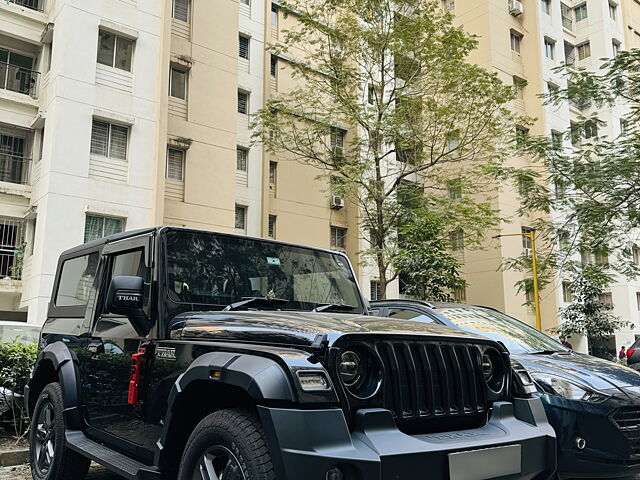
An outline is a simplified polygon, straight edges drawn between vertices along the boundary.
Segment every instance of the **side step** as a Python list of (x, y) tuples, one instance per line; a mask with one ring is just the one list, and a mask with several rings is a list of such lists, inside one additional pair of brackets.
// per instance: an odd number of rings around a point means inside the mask
[(148, 466), (130, 458), (88, 438), (82, 431), (65, 431), (66, 445), (72, 450), (92, 460), (113, 472), (130, 480), (156, 480), (160, 479), (160, 472), (157, 468)]

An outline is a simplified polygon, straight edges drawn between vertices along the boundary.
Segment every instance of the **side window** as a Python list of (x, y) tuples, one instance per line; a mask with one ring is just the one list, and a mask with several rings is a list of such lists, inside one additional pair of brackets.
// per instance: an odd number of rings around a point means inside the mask
[(433, 319), (427, 315), (421, 313), (417, 311), (413, 310), (397, 308), (390, 308), (389, 310), (388, 317), (391, 318), (405, 320), (409, 320), (432, 323)]
[(83, 306), (87, 305), (92, 289), (100, 256), (97, 251), (88, 255), (67, 260), (63, 264), (55, 301), (56, 307)]
[(380, 316), (381, 310), (378, 308), (370, 308), (369, 310), (371, 315), (376, 316)]
[(111, 265), (111, 278), (118, 276), (138, 276), (143, 278), (145, 283), (144, 302), (145, 307), (148, 306), (150, 287), (150, 270), (145, 263), (145, 258), (143, 250), (137, 250), (114, 255)]

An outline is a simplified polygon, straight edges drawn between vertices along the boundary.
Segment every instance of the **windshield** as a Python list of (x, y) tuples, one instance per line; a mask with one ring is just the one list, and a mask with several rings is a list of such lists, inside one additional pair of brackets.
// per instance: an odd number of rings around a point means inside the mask
[(437, 310), (457, 326), (467, 331), (480, 334), (493, 340), (502, 342), (510, 352), (515, 354), (551, 351), (559, 351), (566, 352), (570, 350), (552, 338), (524, 323), (516, 319), (496, 311), (477, 307), (444, 307)]
[[(172, 231), (167, 233), (167, 277), (169, 298), (174, 302), (207, 305), (222, 308), (251, 297), (286, 300), (287, 302), (273, 302), (273, 306), (265, 307), (266, 302), (260, 303), (260, 308), (276, 308), (284, 310), (311, 310), (319, 306), (328, 304), (347, 305), (355, 307), (351, 313), (361, 313), (364, 309), (358, 287), (349, 263), (343, 256), (328, 252), (252, 239), (193, 232)], [(258, 308), (250, 304), (247, 308)]]
[(0, 343), (6, 343), (14, 341), (14, 340), (25, 345), (38, 343), (40, 330), (39, 327), (32, 326), (10, 325), (0, 325)]

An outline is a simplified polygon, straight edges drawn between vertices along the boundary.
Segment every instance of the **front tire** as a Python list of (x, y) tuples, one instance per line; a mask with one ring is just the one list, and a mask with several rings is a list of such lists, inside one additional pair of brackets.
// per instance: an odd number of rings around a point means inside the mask
[(30, 452), (29, 457), (33, 480), (82, 480), (86, 475), (90, 465), (90, 460), (69, 449), (65, 444), (65, 428), (63, 414), (62, 390), (59, 383), (50, 383), (42, 391), (34, 409), (29, 437)]
[(217, 480), (221, 477), (225, 480), (276, 480), (261, 423), (254, 413), (244, 409), (225, 409), (208, 415), (197, 425), (187, 442), (180, 466), (178, 480)]

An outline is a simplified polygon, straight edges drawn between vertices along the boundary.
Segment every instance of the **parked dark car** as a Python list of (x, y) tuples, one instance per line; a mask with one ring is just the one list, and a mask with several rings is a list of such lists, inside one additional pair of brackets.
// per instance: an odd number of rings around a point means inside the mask
[(404, 300), (371, 301), (372, 313), (404, 321), (410, 320), (425, 323), (436, 323), (483, 335), (505, 345), (510, 352), (512, 360), (522, 365), (535, 381), (550, 421), (556, 431), (558, 442), (558, 470), (561, 478), (600, 478), (625, 476), (640, 473), (640, 374), (616, 363), (571, 351), (559, 342), (516, 319), (493, 309), (462, 304), (442, 303), (431, 304), (424, 302)]
[(627, 365), (636, 371), (640, 371), (640, 337), (627, 349)]
[(370, 316), (347, 256), (342, 253), (235, 235), (163, 227), (112, 236), (65, 251), (59, 260), (48, 317), (42, 329), (40, 354), (25, 394), (33, 427), (30, 432), (30, 461), (34, 480), (82, 480), (92, 459), (129, 480), (234, 480), (414, 480), (425, 475), (434, 479), (546, 480), (556, 472), (555, 435), (531, 383), (513, 374), (509, 354), (502, 345), (484, 337), (443, 326), (400, 322)]

